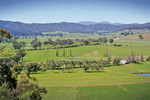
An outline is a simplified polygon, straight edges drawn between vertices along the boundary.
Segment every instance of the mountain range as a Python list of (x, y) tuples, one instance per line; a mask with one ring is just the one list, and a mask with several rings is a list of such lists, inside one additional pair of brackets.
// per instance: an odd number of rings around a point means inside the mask
[(77, 23), (84, 25), (88, 25), (101, 24), (105, 24), (118, 25), (124, 25), (121, 23), (112, 23), (105, 21), (99, 22), (87, 21), (82, 21)]
[(0, 28), (3, 28), (10, 32), (11, 34), (16, 35), (39, 35), (43, 32), (48, 32), (61, 31), (73, 33), (94, 33), (98, 31), (105, 31), (110, 32), (122, 30), (127, 29), (150, 29), (150, 23), (140, 24), (135, 23), (131, 24), (112, 23), (106, 22), (106, 21), (99, 23), (89, 21), (87, 22), (85, 21), (77, 23), (70, 23), (66, 22), (56, 23), (47, 23), (43, 24), (39, 23), (33, 23), (31, 24), (19, 22), (8, 21), (4, 21), (0, 20)]

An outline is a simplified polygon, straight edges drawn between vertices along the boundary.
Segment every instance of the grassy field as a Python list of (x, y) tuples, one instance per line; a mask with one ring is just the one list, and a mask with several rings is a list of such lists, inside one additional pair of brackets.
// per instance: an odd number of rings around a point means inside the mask
[(126, 85), (110, 86), (100, 86), (84, 87), (77, 87), (77, 91), (81, 91), (79, 93), (83, 94), (88, 93), (89, 95), (88, 94), (88, 99), (104, 100), (149, 100), (150, 98), (149, 91), (150, 93), (149, 86), (150, 88), (150, 83), (143, 83), (141, 84), (136, 84)]
[(131, 73), (149, 73), (150, 71), (150, 62), (146, 62), (144, 63), (136, 64), (132, 64), (119, 66), (105, 67), (103, 71), (101, 72), (89, 72), (83, 73), (83, 69), (73, 69), (69, 72), (73, 72), (71, 73), (63, 73), (60, 71), (58, 71), (54, 70), (53, 72), (49, 71), (42, 73), (32, 74), (32, 76), (37, 77), (39, 80), (39, 85), (69, 85), (67, 86), (74, 85), (90, 85), (103, 84), (107, 84), (124, 83), (136, 82), (149, 81), (150, 79), (150, 77), (145, 77), (133, 74)]
[[(77, 95), (79, 95), (81, 93), (83, 97), (87, 92), (88, 96), (88, 100), (92, 99), (93, 100), (149, 100), (150, 98), (149, 94), (150, 90), (149, 91), (150, 83), (142, 83), (140, 84), (123, 85), (103, 86), (97, 86), (79, 87), (47, 87), (45, 88), (48, 90), (48, 94), (47, 95), (43, 95), (43, 100), (77, 100)], [(85, 100), (83, 99), (78, 99), (81, 100)]]
[[(140, 40), (139, 35), (129, 35), (131, 36), (126, 36), (119, 39), (123, 40)], [(143, 38), (143, 40), (150, 40), (150, 33), (146, 33), (148, 34), (142, 34)]]
[[(136, 64), (132, 64), (116, 66), (105, 67), (103, 71), (99, 72), (83, 72), (83, 68), (75, 68), (70, 70), (70, 73), (62, 73), (61, 70), (54, 70), (53, 72), (49, 70), (45, 72), (32, 73), (31, 76), (35, 76), (38, 80), (38, 84), (47, 88), (48, 92), (48, 94), (47, 95), (43, 95), (43, 100), (75, 100), (77, 99), (76, 95), (79, 95), (80, 92), (83, 96), (87, 91), (88, 95), (88, 99), (107, 100), (149, 100), (150, 98), (149, 94), (150, 90), (150, 83), (138, 83), (139, 82), (141, 82), (150, 81), (150, 77), (147, 77), (134, 74), (132, 73), (150, 73), (150, 62), (141, 62), (143, 63)], [(91, 60), (95, 60), (106, 59), (106, 57), (103, 57), (103, 53), (106, 49), (110, 53), (111, 57), (117, 56), (118, 57), (125, 57), (130, 55), (130, 51), (133, 50), (137, 56), (142, 51), (145, 57), (150, 55), (149, 49), (150, 51), (150, 41), (148, 40), (121, 40), (117, 41), (114, 41), (113, 45), (114, 44), (118, 44), (123, 46), (119, 47), (110, 46), (112, 45), (109, 42), (106, 47), (106, 45), (100, 45), (102, 46), (96, 45), (94, 46), (90, 45), (86, 46), (72, 47), (71, 49), (72, 51), (72, 56), (70, 57), (69, 54), (69, 50), (70, 48), (65, 48), (66, 55), (64, 58), (62, 55), (62, 51), (63, 51), (60, 47), (59, 51), (59, 55), (57, 58), (55, 54), (56, 50), (54, 49), (43, 50), (25, 51), (28, 54), (24, 57), (24, 61), (29, 62), (44, 62), (47, 60), (56, 60), (69, 59), (73, 60), (75, 59), (70, 59), (73, 57), (79, 57), (81, 58), (76, 60), (84, 60), (86, 59)], [(7, 48), (10, 50), (9, 52), (14, 49), (12, 48), (12, 44), (9, 44)], [(29, 40), (26, 41), (28, 42), (26, 48), (31, 48)], [(137, 84), (129, 84), (132, 83), (137, 81)], [(2, 43), (1, 46), (3, 46), (7, 43)], [(129, 83), (128, 85), (123, 84), (121, 83)], [(95, 50), (96, 51), (96, 55), (94, 55)]]
[[(122, 45), (122, 47), (118, 47), (110, 46), (111, 44), (108, 44), (108, 46), (103, 45), (101, 46), (98, 45), (94, 46), (83, 46), (75, 47), (71, 48), (72, 51), (72, 57), (81, 57), (81, 59), (87, 59), (91, 60), (93, 59), (98, 60), (102, 58), (104, 58), (103, 55), (104, 51), (107, 49), (111, 56), (115, 56), (126, 57), (130, 55), (131, 50), (133, 50), (135, 52), (135, 56), (139, 55), (142, 50), (144, 56), (149, 56), (150, 54), (149, 49), (150, 51), (150, 41), (116, 41), (112, 44), (120, 44)], [(26, 51), (27, 55), (24, 57), (24, 61), (28, 61), (26, 62), (32, 61), (36, 62), (37, 61), (56, 60), (72, 58), (69, 55), (69, 50), (70, 48), (67, 48), (65, 49), (66, 55), (64, 58), (62, 55), (63, 50), (61, 49), (59, 49), (59, 54), (58, 58), (55, 54), (56, 50), (55, 49), (45, 50)], [(94, 51), (97, 51), (97, 56), (94, 56)]]
[[(137, 64), (133, 64), (118, 66), (106, 67), (103, 72), (84, 73), (78, 69), (79, 72), (71, 73), (57, 73), (57, 71), (53, 72), (49, 71), (45, 73), (33, 74), (31, 75), (37, 77), (39, 80), (39, 85), (44, 86), (46, 86), (48, 93), (47, 95), (43, 95), (43, 100), (70, 100), (76, 100), (76, 95), (79, 95), (80, 92), (83, 96), (86, 93), (88, 93), (88, 99), (107, 100), (149, 100), (150, 98), (149, 94), (150, 90), (150, 83), (142, 83), (132, 84), (132, 82), (139, 82), (150, 81), (150, 77), (148, 77), (137, 75), (131, 74), (134, 73), (142, 73), (140, 72), (146, 73), (150, 72), (150, 62), (143, 62), (145, 63)], [(122, 83), (130, 83), (126, 85), (121, 84)], [(116, 84), (116, 85), (113, 84), (117, 83)]]

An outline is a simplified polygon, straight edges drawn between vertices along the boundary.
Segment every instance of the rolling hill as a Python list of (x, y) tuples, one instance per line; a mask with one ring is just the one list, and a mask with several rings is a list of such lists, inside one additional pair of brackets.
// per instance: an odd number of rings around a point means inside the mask
[(94, 33), (98, 31), (105, 31), (110, 32), (126, 29), (131, 28), (135, 28), (139, 27), (137, 28), (143, 27), (141, 28), (147, 27), (145, 28), (150, 28), (150, 23), (142, 24), (130, 24), (114, 25), (110, 24), (112, 23), (107, 22), (107, 24), (97, 23), (99, 24), (85, 25), (77, 23), (69, 23), (65, 22), (57, 23), (44, 23), (46, 24), (34, 23), (30, 24), (26, 23), (16, 22), (8, 21), (4, 21), (0, 20), (0, 27), (5, 29), (8, 30), (11, 34), (18, 35), (38, 35), (42, 33), (43, 32), (48, 32), (61, 31), (73, 33)]

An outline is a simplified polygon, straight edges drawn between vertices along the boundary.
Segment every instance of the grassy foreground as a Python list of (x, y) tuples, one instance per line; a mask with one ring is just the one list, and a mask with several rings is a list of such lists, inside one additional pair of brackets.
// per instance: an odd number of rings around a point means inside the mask
[[(79, 87), (46, 87), (48, 91), (48, 93), (47, 95), (43, 95), (43, 100), (77, 100), (77, 95), (79, 95), (81, 93), (83, 97), (87, 92), (88, 96), (88, 100), (92, 99), (93, 100), (149, 100), (150, 98), (149, 91), (150, 93), (150, 83), (142, 83), (140, 84), (135, 84), (125, 85), (121, 85), (103, 86), (97, 86)], [(83, 99), (78, 99), (81, 100), (85, 100)]]
[[(148, 77), (132, 74), (133, 73), (142, 73), (140, 72), (146, 73), (150, 72), (150, 62), (143, 62), (145, 63), (135, 64), (131, 64), (119, 66), (106, 67), (103, 72), (83, 73), (81, 70), (83, 69), (78, 69), (78, 72), (74, 73), (62, 73), (57, 71), (51, 72), (49, 71), (45, 73), (33, 74), (31, 75), (37, 77), (38, 80), (39, 78), (39, 85), (44, 86), (46, 86), (48, 93), (47, 95), (43, 95), (43, 100), (77, 100), (76, 94), (78, 96), (80, 92), (83, 96), (86, 93), (88, 93), (88, 99), (105, 100), (149, 100), (150, 98), (149, 94), (150, 90), (150, 83), (142, 83), (123, 85), (117, 83), (126, 83), (139, 82), (150, 81), (150, 77)], [(102, 84), (105, 86), (97, 86), (97, 84)], [(107, 84), (113, 84), (108, 86)], [(82, 86), (84, 85), (90, 85), (88, 86)], [(115, 84), (116, 82), (116, 85), (112, 85)]]

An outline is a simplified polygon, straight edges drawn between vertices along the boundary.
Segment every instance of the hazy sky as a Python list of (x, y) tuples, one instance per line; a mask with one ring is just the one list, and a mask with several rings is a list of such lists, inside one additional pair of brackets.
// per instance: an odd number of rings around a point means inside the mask
[(96, 21), (94, 22), (108, 21), (114, 23), (132, 23), (136, 22), (139, 23), (143, 23), (150, 22), (150, 0), (0, 0), (0, 20), (17, 21), (19, 21), (27, 23), (43, 23), (64, 22), (69, 22), (90, 21)]

